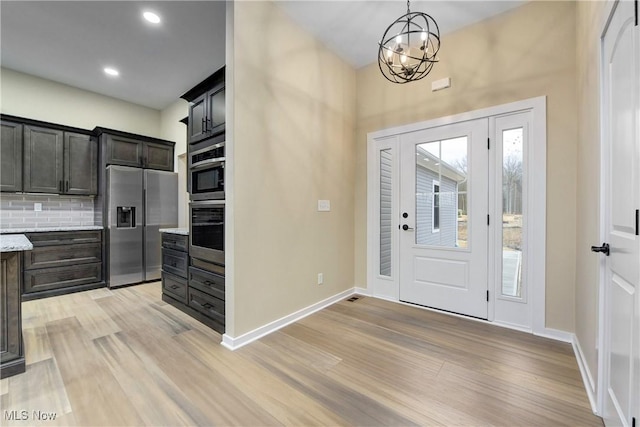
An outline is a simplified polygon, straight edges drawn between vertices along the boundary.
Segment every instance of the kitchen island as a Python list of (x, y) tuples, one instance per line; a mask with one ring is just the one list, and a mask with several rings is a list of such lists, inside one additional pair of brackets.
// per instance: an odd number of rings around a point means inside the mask
[(0, 322), (3, 326), (0, 353), (0, 379), (21, 373), (25, 371), (25, 362), (22, 332), (21, 301), (21, 252), (33, 250), (33, 245), (24, 234), (9, 234), (0, 236), (1, 277), (0, 282)]

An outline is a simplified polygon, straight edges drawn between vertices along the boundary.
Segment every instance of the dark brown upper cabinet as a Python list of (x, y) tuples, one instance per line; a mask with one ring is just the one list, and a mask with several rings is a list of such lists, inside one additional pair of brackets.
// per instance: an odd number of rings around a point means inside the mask
[(97, 141), (92, 139), (89, 135), (30, 125), (24, 125), (24, 192), (81, 195), (97, 195)]
[(21, 192), (23, 189), (22, 172), (23, 168), (23, 125), (18, 123), (3, 120), (1, 121), (0, 150), (0, 190), (4, 192)]
[(159, 170), (174, 171), (173, 161), (174, 163), (174, 147), (163, 144), (145, 142), (143, 149), (143, 157), (146, 168)]
[(189, 144), (193, 144), (198, 142), (225, 133), (225, 67), (222, 67), (206, 79), (187, 92), (181, 97), (189, 102), (188, 131), (187, 135)]
[(154, 138), (132, 134), (114, 130), (102, 128), (96, 128), (94, 131), (100, 136), (103, 147), (104, 166), (115, 165), (170, 171), (174, 170), (174, 143)]
[(63, 132), (64, 131), (28, 125), (24, 125), (24, 192), (49, 193), (63, 193), (64, 189), (63, 183), (64, 179), (63, 160), (64, 151)]
[(98, 156), (97, 140), (88, 135), (66, 132), (64, 134), (64, 170), (65, 184), (64, 193), (76, 195), (97, 195), (97, 178)]
[(189, 106), (188, 131), (188, 139), (189, 143), (194, 143), (206, 138), (207, 134), (205, 130), (206, 120), (207, 93), (204, 93), (193, 101)]
[(116, 165), (136, 167), (143, 167), (143, 142), (135, 139), (114, 135), (106, 134), (104, 141), (106, 145), (106, 163)]

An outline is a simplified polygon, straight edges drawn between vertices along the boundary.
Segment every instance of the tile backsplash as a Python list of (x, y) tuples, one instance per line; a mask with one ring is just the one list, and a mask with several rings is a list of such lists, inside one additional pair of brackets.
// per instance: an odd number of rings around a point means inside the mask
[[(29, 228), (94, 225), (96, 219), (94, 213), (94, 197), (85, 196), (17, 194), (3, 193), (0, 197), (0, 228)], [(34, 211), (34, 203), (41, 203), (42, 211)]]

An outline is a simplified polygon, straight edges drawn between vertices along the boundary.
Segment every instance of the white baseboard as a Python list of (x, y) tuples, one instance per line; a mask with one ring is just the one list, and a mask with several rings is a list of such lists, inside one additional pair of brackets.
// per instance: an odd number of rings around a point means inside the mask
[(533, 332), (534, 335), (559, 341), (567, 343), (573, 343), (573, 334), (569, 332), (554, 329), (550, 328), (546, 328), (540, 332)]
[(355, 293), (360, 295), (367, 296), (372, 296), (372, 291), (367, 288), (359, 287), (355, 287), (354, 290)]
[(505, 328), (519, 331), (531, 334), (533, 329), (518, 325), (507, 322), (499, 321), (493, 320), (495, 321), (490, 321), (491, 324)]
[(597, 404), (595, 386), (595, 382), (593, 379), (577, 336), (573, 334), (572, 344), (574, 352), (581, 374), (583, 381), (591, 407), (594, 414), (599, 415), (597, 409)]
[(231, 337), (224, 333), (221, 345), (233, 351), (256, 340), (280, 329), (309, 315), (325, 308), (347, 297), (356, 293), (355, 288), (351, 288), (290, 314), (246, 333), (238, 337)]

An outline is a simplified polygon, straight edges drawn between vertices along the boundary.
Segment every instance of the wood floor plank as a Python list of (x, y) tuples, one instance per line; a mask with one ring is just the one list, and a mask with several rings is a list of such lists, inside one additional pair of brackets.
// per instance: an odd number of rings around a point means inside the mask
[(382, 403), (352, 388), (331, 380), (318, 371), (306, 369), (297, 364), (290, 362), (285, 354), (274, 351), (260, 341), (244, 349), (244, 353), (249, 355), (256, 363), (264, 367), (277, 376), (280, 380), (312, 398), (329, 410), (341, 417), (350, 425), (382, 426), (389, 425), (407, 426), (418, 425), (403, 414), (396, 412)]
[(92, 342), (87, 338), (79, 321), (74, 317), (47, 323), (46, 327), (57, 364), (77, 422), (83, 425), (101, 425), (105, 426), (143, 424), (142, 419), (128, 400), (123, 390), (105, 365), (101, 363), (101, 359)]
[(3, 422), (7, 422), (7, 425), (25, 425), (25, 421), (30, 425), (37, 421), (33, 416), (33, 411), (40, 411), (46, 413), (53, 413), (58, 418), (73, 411), (66, 392), (66, 388), (54, 359), (49, 357), (48, 359), (28, 364), (29, 375), (17, 375), (7, 379), (8, 387), (10, 392), (2, 395), (1, 404), (3, 411), (16, 411), (20, 413), (27, 411), (28, 420), (22, 421), (8, 420), (3, 415)]
[(23, 337), (25, 352), (26, 352), (25, 357), (28, 364), (36, 363), (53, 357), (53, 356), (50, 346), (49, 338), (45, 326), (40, 326), (36, 327), (23, 329)]
[[(114, 335), (99, 338), (93, 341), (98, 351), (113, 375), (124, 391), (128, 399), (144, 421), (144, 425), (200, 425), (208, 423), (208, 419), (198, 408), (191, 404), (189, 400), (178, 388), (161, 370), (152, 368), (154, 364), (146, 364), (129, 344), (125, 334), (120, 332)], [(158, 402), (163, 402), (159, 406)], [(134, 372), (135, 376), (130, 374)]]
[[(113, 290), (101, 289), (22, 303), (27, 369), (26, 373), (0, 381), (0, 404), (3, 409), (50, 410), (59, 412), (52, 422), (32, 425), (129, 426), (154, 425), (223, 425), (235, 426), (280, 425), (336, 425), (601, 426), (603, 421), (592, 414), (572, 348), (566, 344), (507, 329), (402, 304), (364, 297), (352, 302), (342, 301), (233, 352), (220, 345), (221, 335), (161, 300), (160, 282)], [(28, 425), (13, 420), (8, 425)]]
[(206, 336), (197, 330), (192, 330), (179, 335), (175, 339), (191, 354), (211, 369), (215, 369), (223, 375), (256, 404), (263, 408), (284, 425), (303, 425), (307, 426), (338, 425), (345, 424), (345, 420), (322, 406), (311, 398), (285, 383), (268, 370), (254, 363), (247, 358), (238, 356), (242, 351), (236, 354), (226, 350), (220, 351), (210, 351), (210, 342)]

